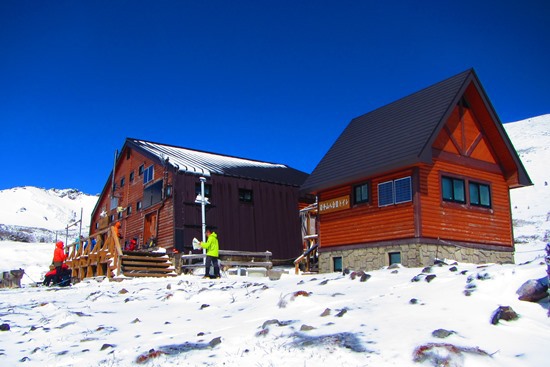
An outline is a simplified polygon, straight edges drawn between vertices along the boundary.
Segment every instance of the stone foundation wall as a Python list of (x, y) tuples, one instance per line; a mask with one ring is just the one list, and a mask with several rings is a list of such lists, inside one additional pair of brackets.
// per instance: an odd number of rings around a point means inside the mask
[(319, 272), (324, 273), (335, 272), (333, 258), (338, 257), (342, 257), (342, 269), (372, 271), (389, 265), (390, 258), (389, 254), (397, 252), (401, 253), (401, 264), (406, 267), (421, 267), (433, 265), (435, 259), (451, 259), (460, 262), (479, 264), (488, 263), (514, 263), (514, 253), (510, 252), (462, 247), (447, 245), (421, 244), (403, 244), (392, 246), (371, 246), (357, 249), (345, 250), (324, 251), (319, 253)]

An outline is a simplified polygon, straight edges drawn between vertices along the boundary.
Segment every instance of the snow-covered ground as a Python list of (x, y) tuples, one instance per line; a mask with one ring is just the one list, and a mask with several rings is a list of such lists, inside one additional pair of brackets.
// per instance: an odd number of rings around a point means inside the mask
[[(53, 245), (0, 242), (0, 251), (13, 259), (14, 266), (20, 265), (28, 271), (23, 289), (0, 289), (0, 323), (10, 325), (10, 331), (0, 331), (0, 365), (55, 366), (132, 366), (140, 361), (149, 366), (399, 366), (434, 365), (434, 360), (443, 361), (451, 344), (461, 352), (449, 358), (447, 366), (542, 366), (547, 364), (550, 344), (550, 320), (547, 316), (548, 301), (537, 303), (519, 301), (516, 291), (526, 280), (542, 278), (546, 268), (539, 259), (524, 265), (494, 265), (480, 266), (465, 264), (435, 266), (430, 269), (409, 268), (383, 269), (370, 272), (371, 278), (364, 282), (339, 273), (319, 275), (296, 275), (291, 271), (277, 280), (262, 277), (227, 275), (218, 280), (203, 279), (197, 275), (183, 275), (166, 279), (124, 279), (119, 282), (88, 280), (68, 288), (30, 287), (31, 282), (40, 280), (41, 270), (50, 262)], [(519, 319), (491, 324), (491, 315), (500, 306), (510, 306), (520, 315)], [(413, 361), (415, 349), (423, 347), (421, 355), (438, 354), (438, 358), (427, 359), (422, 363)], [(438, 329), (449, 331), (451, 336), (441, 339), (431, 334)], [(429, 282), (422, 275), (419, 281), (411, 281), (423, 271), (436, 277)]]
[[(51, 260), (54, 247), (53, 243), (0, 242), (0, 270), (23, 268), (26, 272), (21, 289), (0, 289), (0, 325), (8, 325), (10, 330), (0, 331), (0, 366), (131, 366), (142, 363), (147, 366), (399, 366), (500, 367), (545, 366), (550, 356), (550, 320), (547, 316), (548, 299), (535, 303), (518, 300), (517, 289), (527, 281), (544, 277), (543, 248), (549, 237), (550, 190), (547, 166), (550, 128), (550, 114), (505, 126), (535, 185), (512, 191), (514, 230), (519, 242), (516, 247), (516, 264), (496, 265), (453, 264), (453, 259), (446, 259), (446, 264), (425, 269), (415, 268), (382, 269), (369, 272), (370, 278), (364, 282), (347, 274), (295, 275), (291, 268), (278, 281), (262, 277), (227, 275), (217, 280), (201, 279), (200, 275), (184, 275), (163, 279), (122, 279), (118, 282), (92, 278), (68, 288), (49, 288), (32, 286), (42, 279)], [(491, 323), (493, 312), (501, 306), (510, 306), (520, 317), (516, 320)], [(31, 207), (20, 202), (20, 207)]]

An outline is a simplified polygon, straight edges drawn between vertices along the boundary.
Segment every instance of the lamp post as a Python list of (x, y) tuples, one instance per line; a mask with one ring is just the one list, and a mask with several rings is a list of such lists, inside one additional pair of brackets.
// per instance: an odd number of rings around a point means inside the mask
[[(201, 188), (201, 192), (200, 197), (196, 198), (195, 202), (201, 204), (201, 210), (202, 232), (202, 242), (206, 242), (206, 232), (205, 211), (205, 207), (209, 202), (207, 198), (205, 196), (205, 184), (206, 178), (204, 177), (200, 177)], [(203, 248), (203, 254), (206, 254), (206, 249)], [(205, 264), (206, 258), (205, 256), (202, 263)]]

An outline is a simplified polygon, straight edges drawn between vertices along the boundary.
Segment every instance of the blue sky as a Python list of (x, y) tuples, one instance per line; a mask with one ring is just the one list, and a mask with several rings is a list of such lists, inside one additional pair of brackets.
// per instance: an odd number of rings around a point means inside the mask
[(295, 0), (157, 1), (122, 0), (58, 1), (1, 0), (0, 5), (0, 145), (3, 173), (0, 177), (0, 189), (29, 185), (47, 188), (75, 188), (90, 194), (100, 193), (111, 171), (114, 153), (130, 137), (230, 155), (285, 164), (310, 173), (351, 119), (472, 67), (476, 71), (502, 123), (550, 113), (550, 2), (546, 0), (506, 1), (299, 1)]

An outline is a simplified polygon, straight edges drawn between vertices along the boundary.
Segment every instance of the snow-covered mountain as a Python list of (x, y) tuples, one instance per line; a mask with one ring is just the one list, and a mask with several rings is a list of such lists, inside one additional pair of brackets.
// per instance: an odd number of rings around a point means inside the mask
[(504, 124), (504, 126), (534, 185), (529, 187), (511, 190), (512, 213), (514, 226), (514, 234), (516, 242), (521, 243), (533, 242), (538, 243), (550, 241), (550, 170), (548, 169), (550, 160), (550, 114), (548, 114), (516, 122)]
[(23, 242), (53, 242), (56, 237), (65, 238), (67, 234), (67, 226), (69, 226), (69, 238), (76, 237), (80, 230), (80, 220), (82, 214), (82, 234), (88, 234), (92, 211), (99, 197), (86, 194), (74, 189), (43, 189), (29, 186), (14, 188), (0, 191), (0, 240), (13, 240)]

